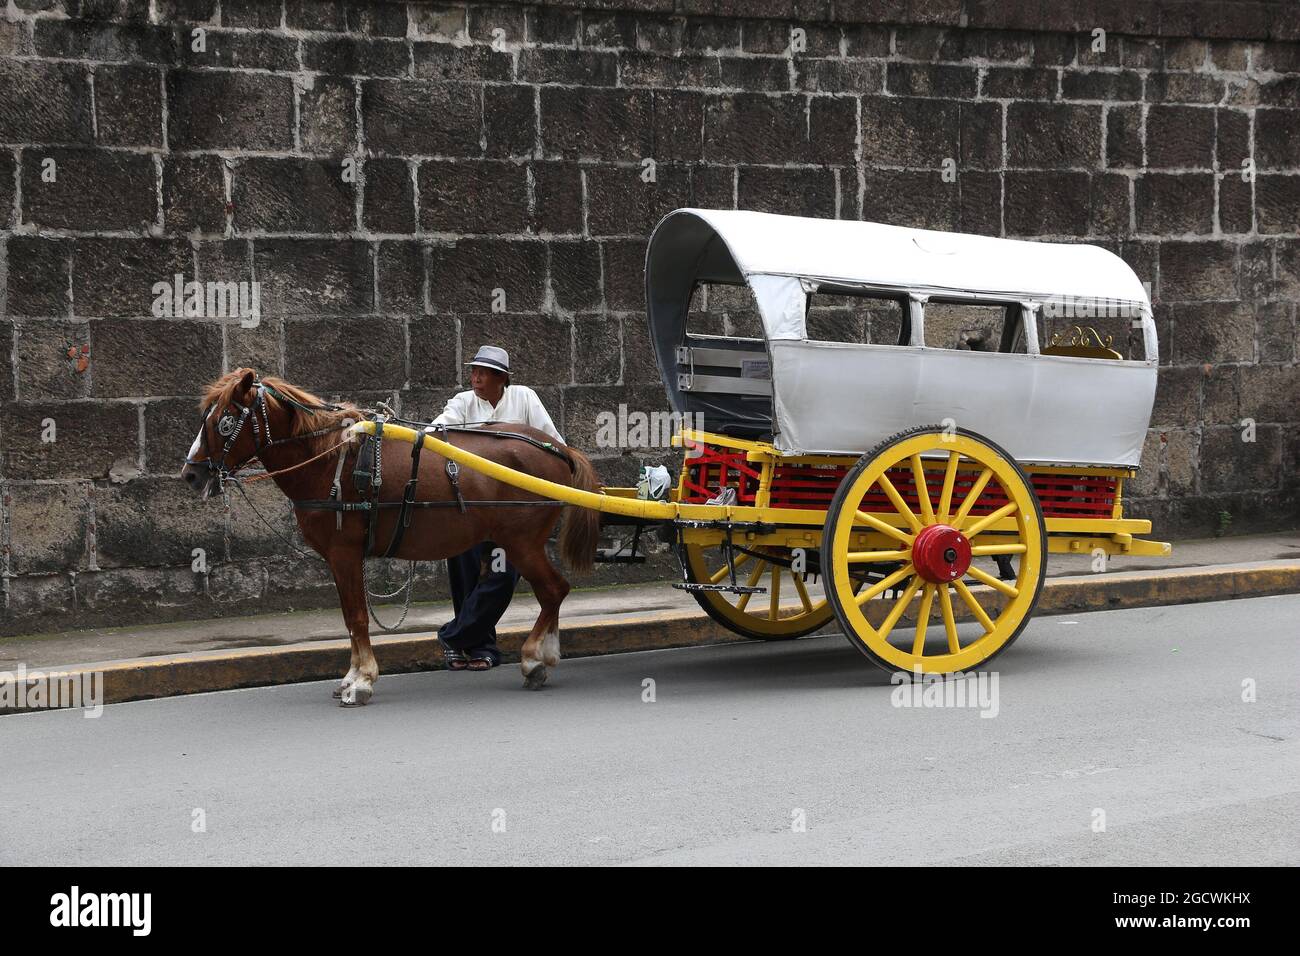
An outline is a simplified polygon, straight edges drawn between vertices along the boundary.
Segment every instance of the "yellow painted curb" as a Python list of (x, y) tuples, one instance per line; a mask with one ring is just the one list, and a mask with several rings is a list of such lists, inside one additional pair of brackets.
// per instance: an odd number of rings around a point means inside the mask
[[(349, 641), (340, 639), (285, 646), (208, 651), (91, 663), (33, 671), (25, 677), (29, 683), (37, 673), (72, 678), (102, 674), (104, 704), (243, 688), (340, 678), (349, 665)], [(1035, 613), (1044, 615), (1205, 602), (1300, 592), (1300, 562), (1259, 562), (1246, 564), (1153, 571), (1134, 571), (1047, 579)], [(677, 610), (590, 620), (562, 629), (563, 651), (567, 658), (744, 641), (699, 611)], [(434, 634), (411, 634), (372, 639), (382, 674), (441, 669), (442, 655)], [(528, 628), (503, 630), (498, 637), (506, 662), (516, 662)], [(0, 674), (0, 699), (17, 699), (17, 676)], [(0, 707), (0, 715), (33, 708)], [(823, 632), (834, 632), (832, 623)]]

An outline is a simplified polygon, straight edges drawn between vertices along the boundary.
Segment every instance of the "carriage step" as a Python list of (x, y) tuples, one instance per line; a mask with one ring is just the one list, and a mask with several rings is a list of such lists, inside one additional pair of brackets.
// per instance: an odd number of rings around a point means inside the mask
[(766, 587), (714, 584), (691, 583), (674, 583), (672, 587), (691, 592), (726, 592), (738, 594), (761, 594), (767, 591)]
[(598, 563), (617, 563), (636, 564), (645, 563), (646, 558), (644, 554), (629, 552), (624, 549), (607, 548), (595, 550), (594, 561)]

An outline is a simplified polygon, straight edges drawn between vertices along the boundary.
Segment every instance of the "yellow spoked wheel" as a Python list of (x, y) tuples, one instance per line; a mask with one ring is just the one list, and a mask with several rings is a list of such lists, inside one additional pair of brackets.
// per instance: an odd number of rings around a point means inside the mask
[[(845, 477), (829, 509), (821, 559), (829, 601), (846, 635), (870, 660), (889, 671), (947, 673), (968, 670), (984, 663), (1011, 644), (1028, 622), (1041, 590), (1045, 570), (1046, 534), (1041, 509), (1028, 477), (1010, 455), (986, 438), (962, 429), (946, 432), (939, 426), (925, 426), (894, 435), (861, 459)], [(899, 626), (905, 614), (916, 623), (914, 632)]]
[[(754, 639), (769, 640), (795, 639), (818, 630), (834, 617), (834, 611), (827, 602), (821, 584), (805, 581), (803, 575), (790, 569), (792, 550), (776, 548), (754, 548), (755, 554), (737, 553), (736, 558), (736, 584), (767, 588), (763, 594), (739, 594), (712, 591), (691, 593), (710, 617), (734, 632)], [(690, 583), (720, 584), (729, 582), (730, 576), (721, 547), (685, 543), (678, 553)]]

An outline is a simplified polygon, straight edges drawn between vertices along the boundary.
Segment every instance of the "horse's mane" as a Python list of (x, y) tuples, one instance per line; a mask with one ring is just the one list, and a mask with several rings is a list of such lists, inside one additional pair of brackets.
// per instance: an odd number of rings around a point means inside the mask
[[(365, 416), (352, 402), (337, 402), (338, 411), (306, 411), (292, 406), (288, 407), (290, 427), (289, 436), (298, 435), (339, 425), (344, 419), (359, 421)], [(215, 402), (226, 402), (249, 369), (238, 369), (222, 376), (207, 387), (200, 403), (200, 409), (205, 409)], [(309, 406), (328, 404), (322, 398), (282, 379), (274, 376), (265, 376), (259, 380), (291, 400)], [(309, 444), (336, 443), (339, 437), (328, 434), (304, 440)], [(285, 407), (274, 395), (267, 392), (266, 400), (272, 407)]]

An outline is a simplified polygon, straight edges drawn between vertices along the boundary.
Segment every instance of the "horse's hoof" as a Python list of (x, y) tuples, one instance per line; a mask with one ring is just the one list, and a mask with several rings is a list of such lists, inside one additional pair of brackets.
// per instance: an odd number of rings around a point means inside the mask
[(365, 706), (373, 696), (373, 689), (356, 683), (340, 691), (340, 704), (344, 707)]
[(546, 682), (548, 677), (548, 670), (546, 666), (539, 663), (529, 672), (524, 675), (524, 685), (526, 689), (533, 690), (540, 690)]
[(347, 688), (352, 685), (345, 683), (340, 683), (333, 688), (332, 693), (332, 697), (335, 699), (340, 699)]

